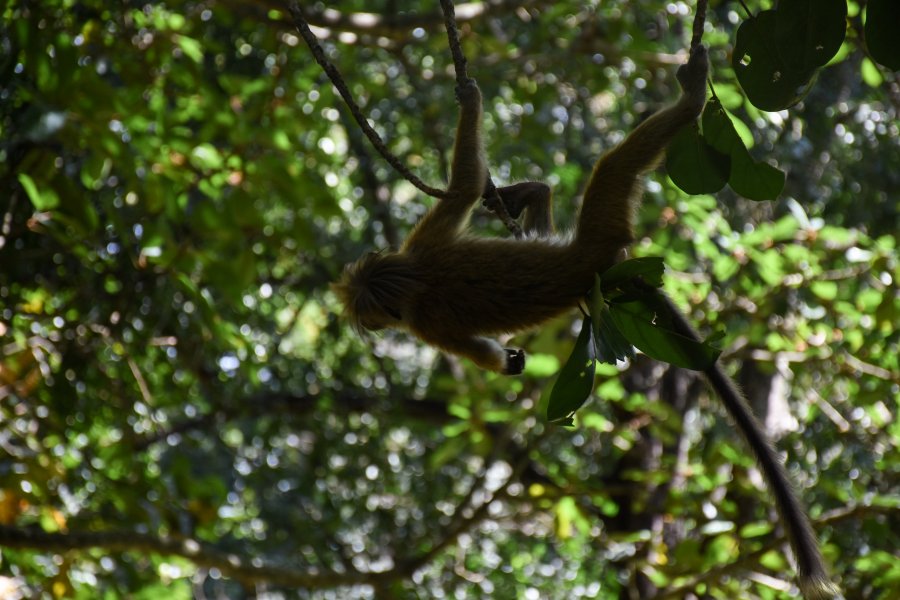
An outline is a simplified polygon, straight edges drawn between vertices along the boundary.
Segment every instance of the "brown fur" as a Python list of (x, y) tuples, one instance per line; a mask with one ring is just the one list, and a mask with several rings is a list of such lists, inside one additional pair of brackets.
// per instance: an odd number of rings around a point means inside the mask
[[(483, 368), (510, 374), (520, 373), (525, 365), (523, 351), (506, 349), (488, 336), (531, 328), (576, 306), (593, 285), (594, 275), (614, 264), (634, 238), (633, 223), (640, 195), (639, 175), (655, 166), (675, 132), (698, 117), (705, 101), (708, 64), (704, 47), (693, 49), (690, 61), (677, 73), (684, 92), (680, 102), (650, 117), (595, 165), (572, 241), (552, 239), (551, 190), (542, 183), (526, 182), (498, 190), (511, 216), (524, 215), (525, 229), (533, 235), (524, 240), (480, 238), (466, 231), (470, 211), (482, 194), (487, 175), (481, 141), (481, 96), (474, 82), (458, 90), (461, 107), (448, 197), (440, 200), (419, 223), (399, 250), (370, 253), (346, 268), (335, 288), (354, 327), (361, 331), (393, 327), (405, 329), (423, 341), (448, 352), (467, 357)], [(738, 391), (717, 366), (706, 373), (757, 456), (782, 515), (797, 558), (800, 587), (808, 599), (832, 598), (839, 590), (830, 582), (812, 529), (775, 454)], [(682, 322), (687, 336), (696, 337), (686, 321)]]
[(482, 102), (478, 86), (472, 81), (457, 90), (461, 108), (448, 193), (422, 219), (399, 250), (368, 254), (347, 268), (334, 287), (353, 326), (359, 330), (375, 330), (387, 327), (406, 329), (424, 341), (449, 352), (468, 357), (483, 368), (508, 373), (520, 372), (524, 364), (524, 354), (504, 349), (493, 340), (483, 337), (531, 328), (574, 307), (590, 289), (595, 274), (611, 266), (633, 239), (633, 216), (640, 197), (640, 175), (656, 165), (667, 143), (681, 127), (695, 119), (705, 103), (707, 60), (703, 50), (678, 72), (685, 93), (679, 103), (650, 117), (595, 165), (572, 242), (549, 239), (553, 232), (550, 189), (542, 183), (527, 182), (500, 189), (501, 198), (515, 217), (524, 212), (525, 229), (533, 235), (524, 240), (479, 238), (465, 231), (471, 211), (482, 194), (487, 176), (482, 140)]

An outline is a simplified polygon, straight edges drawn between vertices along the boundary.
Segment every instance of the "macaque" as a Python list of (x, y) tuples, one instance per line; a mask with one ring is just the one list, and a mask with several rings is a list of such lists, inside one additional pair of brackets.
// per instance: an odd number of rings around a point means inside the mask
[[(512, 218), (524, 217), (525, 239), (478, 237), (467, 229), (470, 214), (484, 192), (488, 175), (482, 141), (482, 97), (474, 79), (456, 88), (460, 109), (448, 192), (417, 224), (399, 250), (373, 251), (347, 267), (334, 287), (354, 328), (361, 332), (393, 328), (406, 330), (424, 342), (449, 353), (467, 358), (484, 369), (510, 375), (522, 373), (526, 357), (521, 349), (505, 348), (492, 337), (535, 327), (577, 306), (593, 286), (595, 276), (619, 261), (634, 238), (633, 226), (641, 194), (640, 176), (658, 164), (668, 143), (681, 128), (697, 119), (705, 105), (708, 68), (707, 50), (701, 45), (692, 49), (689, 61), (678, 69), (677, 77), (683, 91), (679, 101), (646, 119), (620, 144), (600, 158), (589, 181), (575, 229), (570, 237), (555, 237), (552, 217), (550, 188), (543, 183), (527, 182), (498, 189), (502, 200)], [(759, 460), (788, 531), (797, 561), (801, 589), (809, 599), (831, 598), (835, 592), (818, 549), (814, 533), (778, 459), (744, 401), (727, 376), (716, 366), (707, 374)]]

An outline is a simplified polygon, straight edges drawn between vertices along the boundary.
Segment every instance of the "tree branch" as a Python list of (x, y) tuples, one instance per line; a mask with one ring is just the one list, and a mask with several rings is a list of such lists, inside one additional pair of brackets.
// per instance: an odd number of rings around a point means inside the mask
[[(430, 29), (442, 22), (442, 15), (433, 11), (423, 12), (409, 12), (392, 16), (389, 20), (379, 13), (357, 11), (353, 12), (342, 12), (333, 8), (325, 8), (323, 11), (309, 12), (309, 22), (317, 26), (328, 27), (361, 34), (378, 35), (393, 38), (408, 36), (408, 32), (418, 27)], [(503, 13), (520, 10), (530, 7), (538, 7), (553, 3), (545, 1), (528, 0), (524, 2), (520, 0), (488, 0), (483, 2), (469, 2), (461, 3), (455, 7), (456, 21), (463, 22), (478, 19), (490, 14)]]
[(224, 553), (203, 542), (193, 539), (160, 537), (128, 531), (122, 531), (49, 533), (38, 529), (13, 527), (0, 525), (0, 543), (3, 547), (54, 552), (64, 552), (80, 549), (98, 548), (113, 552), (137, 552), (179, 556), (190, 559), (195, 565), (217, 569), (227, 576), (245, 582), (265, 582), (281, 585), (317, 589), (356, 584), (375, 583), (380, 579), (387, 577), (388, 573), (351, 573), (341, 574), (330, 572), (311, 574), (298, 569), (270, 566), (255, 566), (248, 560), (231, 553)]
[(698, 0), (694, 19), (693, 23), (692, 36), (690, 48), (694, 48), (702, 43), (702, 35), (705, 23), (708, 0)]
[(371, 126), (356, 103), (350, 91), (337, 68), (329, 61), (317, 39), (310, 29), (301, 9), (296, 1), (292, 1), (288, 6), (296, 28), (307, 44), (317, 62), (329, 78), (347, 105), (357, 123), (381, 156), (408, 181), (417, 188), (428, 195), (438, 198), (446, 197), (446, 192), (426, 184), (409, 170), (387, 147), (381, 137)]

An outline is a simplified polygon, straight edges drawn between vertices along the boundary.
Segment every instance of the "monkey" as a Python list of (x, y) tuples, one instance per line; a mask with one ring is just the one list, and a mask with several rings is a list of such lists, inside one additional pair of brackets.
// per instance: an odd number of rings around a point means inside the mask
[(658, 165), (666, 145), (681, 128), (697, 119), (705, 104), (708, 63), (705, 47), (699, 46), (677, 73), (683, 92), (676, 104), (647, 118), (626, 139), (596, 162), (570, 242), (552, 236), (551, 189), (541, 182), (527, 182), (498, 189), (511, 217), (524, 216), (525, 239), (475, 237), (466, 228), (473, 207), (484, 191), (487, 173), (482, 140), (482, 98), (477, 84), (471, 79), (456, 88), (460, 111), (447, 192), (418, 223), (397, 251), (372, 252), (346, 268), (334, 288), (354, 328), (361, 332), (387, 328), (404, 329), (436, 348), (468, 358), (484, 369), (512, 375), (524, 370), (524, 351), (503, 347), (489, 336), (526, 330), (577, 306), (593, 285), (595, 274), (612, 266), (634, 239), (633, 222), (640, 195), (640, 175)]
[[(522, 219), (526, 237), (519, 239), (478, 237), (467, 230), (470, 215), (484, 191), (488, 177), (482, 137), (482, 97), (476, 82), (470, 78), (455, 88), (460, 107), (447, 192), (418, 222), (399, 249), (371, 252), (346, 267), (334, 288), (354, 329), (361, 333), (389, 328), (406, 330), (426, 343), (451, 354), (466, 357), (484, 369), (510, 375), (522, 373), (526, 356), (521, 349), (502, 347), (492, 336), (530, 329), (577, 306), (593, 286), (595, 276), (622, 259), (626, 248), (635, 240), (634, 223), (641, 193), (641, 175), (658, 165), (668, 143), (681, 128), (695, 122), (705, 106), (709, 64), (706, 47), (697, 44), (676, 74), (683, 93), (676, 103), (650, 116), (595, 163), (573, 233), (568, 238), (554, 237), (551, 189), (541, 182), (525, 182), (497, 189), (510, 217)], [(810, 600), (831, 598), (838, 593), (828, 576), (814, 532), (773, 449), (738, 390), (717, 363), (706, 374), (758, 459), (786, 528), (796, 558), (799, 583), (803, 594)], [(675, 308), (675, 324), (688, 337), (698, 336)]]

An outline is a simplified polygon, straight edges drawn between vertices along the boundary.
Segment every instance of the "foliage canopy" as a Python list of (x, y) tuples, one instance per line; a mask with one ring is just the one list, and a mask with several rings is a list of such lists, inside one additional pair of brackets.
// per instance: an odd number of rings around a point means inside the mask
[[(522, 378), (490, 377), (395, 334), (361, 341), (343, 324), (327, 284), (362, 251), (397, 243), (430, 203), (373, 153), (276, 2), (154, 3), (47, 0), (0, 4), (0, 588), (27, 597), (369, 597), (376, 594), (483, 597), (792, 597), (790, 566), (751, 458), (694, 375), (638, 355), (626, 363), (598, 366), (593, 396), (568, 428), (545, 425), (537, 405), (573, 345), (576, 314), (521, 337), (531, 356)], [(806, 56), (794, 68), (816, 79), (808, 94), (788, 111), (764, 113), (743, 96), (730, 54), (742, 19), (738, 3), (712, 3), (704, 40), (711, 48), (718, 126), (731, 158), (730, 187), (712, 195), (687, 196), (660, 171), (648, 183), (635, 255), (663, 257), (668, 269), (663, 285), (706, 331), (721, 330), (723, 355), (783, 452), (848, 597), (891, 598), (900, 594), (900, 421), (900, 332), (898, 82), (891, 38), (851, 0), (845, 39), (828, 65)], [(536, 178), (554, 185), (558, 221), (570, 221), (594, 160), (645, 115), (676, 96), (675, 66), (683, 60), (692, 7), (680, 1), (471, 3), (457, 7), (468, 68), (485, 92), (489, 161), (497, 183)], [(455, 118), (452, 68), (437, 2), (358, 2), (313, 4), (309, 18), (375, 126), (404, 163), (435, 186), (444, 180)], [(788, 173), (777, 201), (748, 201), (733, 178), (740, 159), (747, 191), (763, 162)], [(486, 213), (476, 223), (487, 234), (505, 234)], [(869, 0), (870, 14), (890, 14), (884, 2)], [(876, 44), (864, 54), (864, 31)]]

